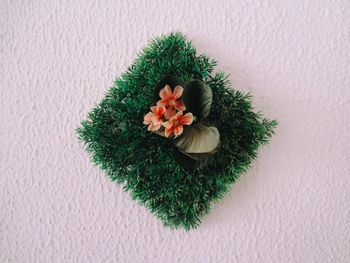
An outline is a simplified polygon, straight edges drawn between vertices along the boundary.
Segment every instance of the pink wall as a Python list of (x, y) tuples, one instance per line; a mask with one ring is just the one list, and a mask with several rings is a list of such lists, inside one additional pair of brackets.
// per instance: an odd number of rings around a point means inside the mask
[[(0, 262), (249, 262), (350, 262), (350, 106), (350, 4), (349, 0), (209, 1), (150, 1), (80, 0), (15, 1), (5, 0), (0, 2), (0, 75), (1, 79), (0, 170)], [(260, 150), (258, 159), (248, 173), (243, 176), (221, 203), (214, 204), (211, 214), (205, 218), (199, 230), (189, 232), (168, 230), (144, 208), (134, 203), (127, 194), (108, 180), (99, 169), (93, 167), (81, 144), (77, 141), (74, 130), (87, 113), (102, 97), (115, 78), (127, 68), (140, 48), (152, 37), (175, 30), (182, 30), (199, 50), (219, 60), (219, 68), (227, 72), (236, 87), (254, 94), (256, 110), (262, 110), (268, 117), (278, 119), (280, 124), (270, 144)]]

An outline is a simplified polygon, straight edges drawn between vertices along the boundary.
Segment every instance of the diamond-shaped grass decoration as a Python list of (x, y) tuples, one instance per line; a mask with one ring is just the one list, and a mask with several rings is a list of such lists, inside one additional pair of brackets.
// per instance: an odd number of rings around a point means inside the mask
[[(181, 33), (173, 33), (154, 40), (142, 51), (134, 62), (122, 76), (116, 80), (114, 85), (97, 107), (92, 110), (77, 131), (79, 139), (83, 141), (95, 164), (101, 167), (108, 177), (120, 184), (131, 194), (132, 198), (149, 209), (168, 227), (182, 227), (186, 229), (194, 228), (199, 225), (201, 217), (209, 212), (211, 202), (222, 198), (241, 174), (246, 171), (255, 157), (259, 146), (266, 143), (271, 136), (277, 123), (264, 118), (252, 110), (250, 95), (232, 89), (227, 77), (222, 73), (212, 73), (216, 62), (204, 55), (197, 56), (194, 47)], [(189, 171), (179, 166), (174, 160), (171, 140), (149, 132), (143, 122), (143, 117), (148, 111), (154, 100), (154, 86), (166, 75), (179, 76), (184, 82), (194, 78), (201, 79), (211, 87), (213, 94), (212, 108), (207, 120), (209, 124), (217, 127), (220, 133), (221, 147), (205, 167)]]

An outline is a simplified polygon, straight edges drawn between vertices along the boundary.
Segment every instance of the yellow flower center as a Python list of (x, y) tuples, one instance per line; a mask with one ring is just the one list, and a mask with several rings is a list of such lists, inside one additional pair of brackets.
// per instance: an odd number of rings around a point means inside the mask
[(173, 123), (174, 126), (176, 127), (180, 124), (178, 120), (175, 120)]

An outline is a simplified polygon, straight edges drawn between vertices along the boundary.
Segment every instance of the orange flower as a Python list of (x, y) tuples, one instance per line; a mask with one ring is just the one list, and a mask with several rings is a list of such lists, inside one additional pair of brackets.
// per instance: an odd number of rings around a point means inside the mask
[(166, 107), (167, 111), (165, 112), (164, 116), (167, 120), (174, 116), (175, 112), (174, 113), (174, 108), (178, 111), (183, 111), (187, 109), (182, 101), (178, 99), (182, 96), (183, 91), (183, 87), (179, 86), (175, 86), (174, 91), (172, 91), (169, 85), (165, 85), (165, 86), (159, 93), (161, 100), (158, 101), (157, 104), (158, 105)]
[(165, 128), (165, 136), (168, 137), (174, 133), (175, 135), (175, 137), (177, 137), (183, 133), (183, 125), (190, 125), (193, 121), (193, 117), (192, 113), (188, 113), (184, 115), (183, 116), (183, 111), (179, 111), (175, 116), (171, 117), (169, 121), (163, 123), (163, 125)]
[(161, 126), (163, 121), (162, 118), (165, 112), (166, 112), (166, 108), (163, 106), (153, 106), (149, 109), (151, 109), (151, 112), (147, 113), (144, 117), (144, 122), (142, 122), (146, 125), (149, 125), (148, 128), (149, 131), (155, 131), (159, 130)]

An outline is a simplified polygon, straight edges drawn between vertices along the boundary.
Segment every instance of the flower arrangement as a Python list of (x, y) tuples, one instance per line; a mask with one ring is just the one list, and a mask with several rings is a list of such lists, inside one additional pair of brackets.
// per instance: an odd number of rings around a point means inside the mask
[(260, 146), (267, 143), (274, 132), (276, 121), (264, 118), (262, 114), (253, 110), (251, 96), (232, 88), (224, 73), (214, 73), (216, 62), (204, 55), (197, 55), (195, 48), (181, 33), (173, 33), (153, 40), (140, 54), (128, 70), (117, 79), (104, 98), (89, 114), (77, 130), (79, 139), (84, 142), (87, 150), (91, 155), (92, 161), (101, 168), (110, 179), (117, 182), (139, 203), (145, 206), (168, 227), (190, 229), (198, 226), (202, 217), (209, 212), (211, 203), (220, 199), (229, 191), (230, 187), (248, 168), (257, 155), (257, 151)]
[(193, 121), (193, 117), (192, 113), (183, 114), (186, 108), (181, 98), (183, 91), (183, 87), (179, 86), (176, 86), (173, 92), (168, 84), (159, 92), (160, 99), (157, 103), (157, 105), (150, 108), (151, 112), (147, 113), (144, 117), (144, 124), (149, 126), (147, 130), (157, 132), (162, 128), (166, 128), (157, 134), (167, 137), (174, 135), (176, 137), (180, 136), (183, 132), (183, 125), (190, 125)]
[[(220, 145), (220, 136), (217, 128), (208, 126), (202, 122), (209, 114), (211, 108), (212, 98), (212, 89), (201, 80), (189, 80), (183, 84), (179, 77), (171, 76), (165, 76), (154, 88), (154, 92), (156, 105), (151, 107), (151, 111), (144, 116), (144, 124), (148, 126), (148, 131), (154, 132), (161, 136), (173, 139), (173, 152), (175, 161), (184, 168), (189, 169), (193, 169), (205, 166), (212, 155), (216, 153)], [(163, 89), (164, 82), (166, 83)]]

